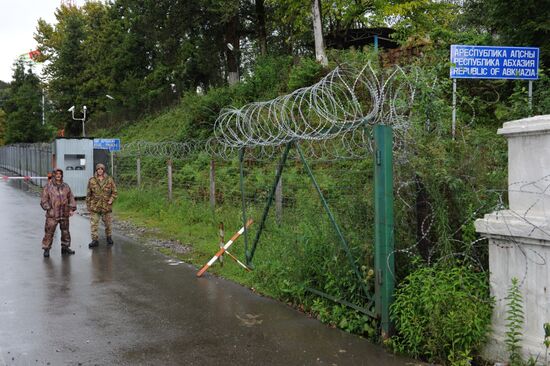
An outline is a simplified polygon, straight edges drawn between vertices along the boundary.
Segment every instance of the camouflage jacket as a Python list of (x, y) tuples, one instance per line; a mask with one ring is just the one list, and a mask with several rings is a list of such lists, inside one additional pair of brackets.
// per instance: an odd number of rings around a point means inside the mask
[(55, 181), (52, 181), (43, 188), (40, 205), (46, 212), (46, 217), (53, 218), (65, 218), (70, 216), (70, 212), (76, 210), (76, 201), (68, 184), (64, 183), (56, 184)]
[(111, 199), (113, 203), (117, 196), (117, 189), (113, 178), (109, 176), (105, 175), (102, 181), (95, 176), (89, 179), (87, 189), (86, 204), (89, 212), (103, 213), (112, 211), (112, 203), (107, 202)]

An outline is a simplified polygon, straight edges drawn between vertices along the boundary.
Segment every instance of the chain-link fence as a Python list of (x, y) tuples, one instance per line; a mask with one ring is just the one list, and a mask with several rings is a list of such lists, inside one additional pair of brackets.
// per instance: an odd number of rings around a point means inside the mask
[(32, 179), (32, 177), (46, 177), (48, 173), (53, 169), (52, 150), (51, 144), (45, 143), (34, 143), (32, 144), (15, 144), (0, 147), (0, 167), (22, 177), (31, 177), (31, 181), (36, 185), (43, 186), (47, 183), (47, 179)]
[[(371, 311), (372, 303), (359, 288), (357, 269), (369, 293), (373, 293), (374, 193), (372, 184), (373, 166), (372, 156), (365, 156), (361, 159), (322, 159), (307, 153), (307, 162), (328, 206), (342, 231), (348, 247), (346, 252), (325, 211), (323, 203), (296, 149), (291, 149), (272, 198), (273, 202), (255, 252), (254, 262), (263, 264), (256, 267), (255, 274), (261, 278), (266, 266), (275, 265), (271, 257), (285, 257), (286, 267), (278, 270), (280, 278), (265, 278), (266, 281), (281, 281), (278, 286), (282, 286), (286, 277), (287, 286), (307, 286)], [(209, 229), (213, 238), (217, 232), (219, 223), (223, 222), (228, 234), (242, 226), (243, 206), (246, 218), (252, 218), (255, 222), (232, 250), (236, 256), (243, 259), (252, 248), (259, 233), (261, 220), (276, 182), (275, 178), (282, 150), (268, 158), (260, 159), (262, 152), (249, 148), (245, 150), (242, 175), (243, 186), (241, 191), (241, 175), (238, 155), (234, 154), (232, 159), (213, 156), (204, 151), (185, 156), (168, 153), (163, 143), (150, 144), (149, 151), (136, 156), (122, 153), (116, 155), (115, 166), (117, 184), (125, 191), (133, 191), (148, 209), (158, 206), (159, 216), (171, 213), (181, 215), (182, 226), (201, 225)], [(174, 207), (188, 207), (183, 212)], [(320, 143), (317, 153), (323, 149)], [(309, 263), (302, 266), (297, 263)]]

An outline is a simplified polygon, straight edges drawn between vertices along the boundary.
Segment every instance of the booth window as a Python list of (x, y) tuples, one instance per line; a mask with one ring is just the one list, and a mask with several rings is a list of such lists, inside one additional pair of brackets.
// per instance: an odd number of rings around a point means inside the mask
[(64, 160), (65, 170), (85, 170), (86, 161), (85, 156), (84, 154), (65, 154), (64, 156)]

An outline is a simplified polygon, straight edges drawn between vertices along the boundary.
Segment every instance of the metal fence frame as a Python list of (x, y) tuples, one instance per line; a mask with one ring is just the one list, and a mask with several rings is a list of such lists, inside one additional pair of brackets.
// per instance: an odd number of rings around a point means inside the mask
[[(13, 173), (20, 176), (39, 177), (44, 177), (53, 170), (52, 153), (52, 146), (48, 143), (34, 143), (30, 144), (24, 143), (0, 146), (0, 167)], [(48, 182), (44, 179), (30, 179), (35, 184), (42, 187)]]

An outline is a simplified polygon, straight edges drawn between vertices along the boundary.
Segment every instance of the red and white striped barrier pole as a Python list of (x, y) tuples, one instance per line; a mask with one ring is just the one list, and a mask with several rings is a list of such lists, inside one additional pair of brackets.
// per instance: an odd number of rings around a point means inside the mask
[[(244, 233), (245, 227), (242, 227), (238, 232), (234, 234), (231, 238), (208, 262), (197, 272), (196, 276), (199, 277), (217, 260), (234, 242), (239, 237)], [(253, 219), (249, 219), (246, 224), (246, 228), (247, 228), (253, 223)]]
[[(223, 248), (225, 242), (224, 235), (224, 226), (223, 222), (220, 222), (219, 227), (219, 234), (220, 238), (219, 247), (222, 248)], [(219, 259), (221, 266), (223, 266), (223, 254), (222, 254)]]
[(225, 250), (226, 255), (227, 254), (235, 261), (246, 270), (249, 272), (252, 270), (239, 260), (227, 250)]
[(15, 180), (23, 180), (28, 181), (32, 179), (37, 179), (35, 180), (42, 179), (48, 179), (48, 177), (43, 177), (25, 176), (2, 176), (2, 179), (6, 181), (10, 179)]

